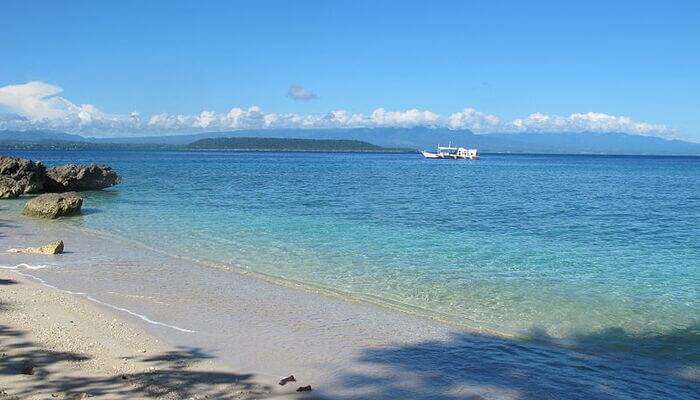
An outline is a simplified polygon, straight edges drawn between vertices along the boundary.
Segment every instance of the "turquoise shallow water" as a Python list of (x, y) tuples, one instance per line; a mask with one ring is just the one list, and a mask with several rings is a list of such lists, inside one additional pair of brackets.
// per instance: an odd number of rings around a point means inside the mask
[[(650, 353), (697, 341), (700, 312), (697, 304), (700, 268), (700, 158), (569, 156), (488, 155), (476, 162), (429, 161), (412, 154), (211, 153), (125, 152), (14, 152), (20, 156), (43, 160), (48, 164), (102, 161), (115, 167), (124, 178), (124, 184), (104, 192), (86, 193), (86, 217), (65, 221), (88, 228), (108, 231), (178, 255), (242, 268), (329, 288), (351, 295), (399, 305), (464, 326), (486, 327), (502, 332), (541, 335), (580, 342), (602, 340), (609, 344), (634, 337), (647, 338)], [(697, 352), (681, 356), (697, 358)]]

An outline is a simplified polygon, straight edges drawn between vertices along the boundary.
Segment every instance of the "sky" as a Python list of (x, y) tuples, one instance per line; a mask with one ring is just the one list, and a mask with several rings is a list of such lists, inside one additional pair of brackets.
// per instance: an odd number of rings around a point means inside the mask
[(339, 128), (425, 125), (480, 132), (524, 132), (613, 131), (700, 141), (700, 1), (431, 1), (77, 1), (4, 1), (0, 5), (0, 129), (53, 129), (96, 136), (118, 136), (254, 128)]

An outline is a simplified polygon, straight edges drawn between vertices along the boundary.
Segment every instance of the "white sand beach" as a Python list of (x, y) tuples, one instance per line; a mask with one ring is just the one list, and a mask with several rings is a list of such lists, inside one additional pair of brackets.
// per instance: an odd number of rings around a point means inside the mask
[(6, 270), (0, 270), (0, 298), (2, 309), (0, 313), (0, 398), (14, 399), (79, 398), (122, 399), (206, 399), (299, 398), (293, 382), (283, 387), (250, 374), (243, 374), (219, 363), (205, 352), (195, 348), (177, 347), (170, 346), (129, 321), (112, 314), (88, 301), (39, 284), (30, 279)]

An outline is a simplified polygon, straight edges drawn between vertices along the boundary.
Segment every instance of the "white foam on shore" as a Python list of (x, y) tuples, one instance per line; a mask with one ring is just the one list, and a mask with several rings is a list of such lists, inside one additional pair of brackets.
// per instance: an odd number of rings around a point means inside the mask
[(57, 266), (52, 265), (32, 265), (24, 263), (22, 263), (14, 266), (10, 266), (0, 265), (0, 269), (16, 270), (14, 271), (16, 271), (22, 268), (29, 270), (37, 270), (55, 267)]
[(6, 269), (11, 270), (17, 274), (34, 280), (46, 287), (68, 294), (82, 297), (88, 300), (101, 305), (130, 315), (138, 318), (150, 324), (166, 327), (184, 333), (196, 333), (197, 331), (183, 328), (173, 325), (151, 319), (144, 315), (125, 308), (121, 307), (102, 301), (91, 296), (90, 294), (82, 292), (76, 292), (60, 288), (54, 285), (48, 283), (43, 279), (30, 274), (20, 272), (19, 269), (24, 268), (30, 270), (37, 270), (52, 267), (47, 265), (42, 265), (34, 266), (25, 263), (12, 266), (0, 266), (1, 269)]

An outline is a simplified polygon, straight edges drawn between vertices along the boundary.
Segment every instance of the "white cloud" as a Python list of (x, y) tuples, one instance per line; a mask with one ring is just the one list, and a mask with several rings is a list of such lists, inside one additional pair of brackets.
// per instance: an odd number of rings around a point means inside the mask
[(324, 115), (309, 115), (266, 113), (260, 107), (254, 106), (247, 109), (235, 108), (226, 113), (218, 113), (211, 111), (204, 111), (198, 115), (194, 116), (159, 114), (152, 116), (148, 122), (148, 126), (156, 130), (169, 130), (198, 128), (209, 130), (240, 129), (303, 128), (341, 128), (364, 127), (402, 127), (425, 126), (438, 126), (440, 122), (440, 116), (432, 112), (413, 109), (404, 111), (388, 111), (381, 108), (374, 111), (369, 115), (349, 112), (345, 110), (336, 110)]
[(657, 124), (651, 124), (643, 122), (637, 122), (626, 116), (616, 116), (603, 113), (590, 112), (586, 113), (576, 113), (566, 116), (549, 115), (540, 113), (535, 113), (531, 114), (525, 118), (519, 118), (512, 121), (505, 129), (509, 131), (532, 132), (620, 132), (635, 134), (646, 135), (657, 134), (655, 135), (674, 134), (673, 130), (663, 125)]
[(79, 109), (79, 107), (56, 95), (62, 91), (60, 87), (42, 82), (34, 81), (25, 84), (15, 85), (10, 85), (0, 88), (0, 104), (12, 111), (32, 119), (51, 119), (62, 118)]
[(576, 113), (566, 116), (535, 113), (505, 122), (500, 117), (469, 108), (444, 116), (428, 110), (411, 109), (407, 110), (389, 110), (378, 108), (368, 114), (350, 112), (346, 110), (335, 110), (325, 114), (283, 114), (268, 112), (256, 106), (245, 108), (235, 107), (226, 112), (206, 110), (194, 115), (169, 114), (165, 113), (144, 117), (135, 112), (127, 115), (109, 114), (90, 104), (75, 104), (60, 96), (63, 88), (47, 83), (34, 81), (23, 84), (0, 87), (0, 108), (11, 112), (0, 119), (0, 129), (53, 129), (96, 136), (133, 135), (247, 129), (299, 128), (411, 127), (418, 126), (441, 127), (452, 129), (469, 129), (477, 133), (502, 132), (619, 132), (642, 135), (673, 136), (677, 133), (664, 125), (635, 121), (626, 116), (617, 116), (596, 112)]
[(497, 116), (483, 113), (473, 108), (465, 108), (463, 111), (454, 113), (449, 116), (447, 120), (447, 126), (453, 129), (469, 129), (475, 131), (486, 131), (500, 128), (500, 120)]
[(0, 106), (25, 118), (23, 122), (12, 121), (0, 123), (0, 128), (14, 127), (13, 125), (54, 129), (79, 130), (83, 127), (98, 128), (111, 127), (135, 127), (139, 125), (134, 119), (134, 114), (129, 116), (109, 115), (103, 112), (93, 105), (89, 104), (77, 105), (64, 98), (57, 95), (63, 91), (62, 87), (38, 81), (34, 81), (22, 84), (0, 87)]
[(423, 111), (415, 109), (412, 109), (404, 111), (387, 111), (382, 108), (380, 108), (373, 111), (370, 117), (371, 125), (378, 126), (394, 126), (401, 127), (424, 126), (434, 126), (438, 124), (440, 120), (440, 116), (437, 114), (427, 110)]
[(317, 95), (312, 91), (308, 89), (298, 85), (292, 85), (288, 90), (287, 96), (295, 100), (305, 101), (309, 100), (318, 99)]

